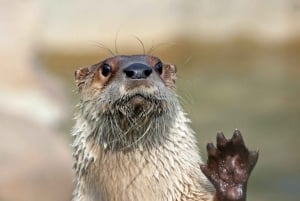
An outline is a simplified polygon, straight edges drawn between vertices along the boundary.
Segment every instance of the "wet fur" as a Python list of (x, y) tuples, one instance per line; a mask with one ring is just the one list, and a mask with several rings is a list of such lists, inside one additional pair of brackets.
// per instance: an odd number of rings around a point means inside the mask
[[(202, 161), (199, 155), (196, 141), (193, 132), (188, 125), (190, 121), (185, 115), (179, 103), (172, 83), (175, 76), (166, 65), (165, 73), (161, 76), (164, 82), (155, 75), (148, 84), (132, 89), (122, 88), (122, 80), (116, 76), (113, 81), (107, 81), (107, 85), (94, 85), (96, 67), (78, 72), (78, 85), (81, 95), (76, 121), (73, 131), (75, 138), (73, 145), (75, 162), (74, 167), (76, 175), (76, 186), (73, 201), (134, 201), (143, 200), (148, 201), (160, 200), (181, 201), (212, 200), (213, 188), (200, 170), (199, 165)], [(136, 103), (141, 95), (143, 105), (135, 109)]]

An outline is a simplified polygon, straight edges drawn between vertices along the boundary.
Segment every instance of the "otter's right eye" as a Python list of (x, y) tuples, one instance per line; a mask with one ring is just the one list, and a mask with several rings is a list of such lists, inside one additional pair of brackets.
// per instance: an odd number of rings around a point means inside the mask
[(111, 66), (107, 64), (103, 64), (101, 72), (104, 77), (106, 77), (110, 74), (112, 70)]
[(155, 70), (161, 75), (163, 70), (163, 66), (162, 62), (159, 61), (155, 66)]

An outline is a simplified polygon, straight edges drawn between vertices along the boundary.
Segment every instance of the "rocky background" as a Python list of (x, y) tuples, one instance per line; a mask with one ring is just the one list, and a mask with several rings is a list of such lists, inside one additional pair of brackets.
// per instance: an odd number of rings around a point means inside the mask
[(62, 0), (2, 0), (0, 8), (0, 56), (1, 60), (0, 89), (0, 201), (70, 201), (73, 187), (72, 178), (71, 136), (70, 131), (73, 123), (72, 116), (78, 96), (74, 92), (73, 72), (76, 68), (89, 65), (111, 55), (105, 46), (115, 53), (128, 54), (143, 53), (142, 41), (146, 51), (154, 48), (153, 53), (163, 59), (178, 66), (178, 90), (182, 103), (192, 120), (192, 126), (198, 134), (199, 144), (205, 159), (205, 143), (213, 140), (217, 130), (222, 129), (228, 137), (236, 127), (240, 129), (251, 148), (260, 150), (261, 156), (249, 184), (248, 200), (274, 201), (281, 200), (297, 201), (300, 196), (300, 160), (298, 152), (300, 125), (300, 0), (241, 0), (237, 1), (219, 0), (197, 0), (182, 1), (178, 0), (144, 1), (132, 0), (126, 1), (110, 0), (92, 1), (76, 0), (72, 1)]

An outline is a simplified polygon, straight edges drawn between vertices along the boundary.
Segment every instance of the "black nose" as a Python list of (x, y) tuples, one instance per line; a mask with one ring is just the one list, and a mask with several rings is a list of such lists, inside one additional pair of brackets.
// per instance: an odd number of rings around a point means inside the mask
[(146, 79), (152, 72), (152, 68), (150, 66), (140, 63), (133, 63), (124, 69), (123, 71), (126, 75), (128, 78), (135, 79)]

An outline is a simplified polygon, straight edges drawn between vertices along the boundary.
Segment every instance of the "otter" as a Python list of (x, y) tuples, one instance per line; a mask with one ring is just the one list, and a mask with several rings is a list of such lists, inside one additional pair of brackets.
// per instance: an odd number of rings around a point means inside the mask
[(258, 152), (248, 150), (239, 131), (235, 130), (232, 138), (228, 140), (221, 131), (217, 133), (217, 147), (211, 143), (207, 143), (208, 161), (204, 165), (200, 156), (194, 132), (189, 126), (190, 122), (179, 103), (175, 85), (176, 77), (176, 66), (162, 62), (159, 58), (151, 55), (117, 55), (85, 68), (81, 68), (75, 72), (75, 78), (80, 96), (80, 101), (77, 114), (75, 116), (76, 121), (73, 131), (74, 165), (76, 186), (73, 195), (73, 201), (206, 201), (210, 200), (221, 201), (245, 200), (248, 178), (258, 159)]

